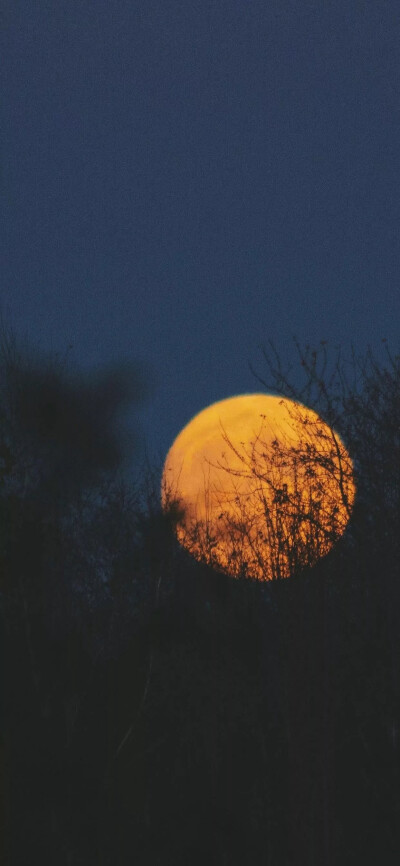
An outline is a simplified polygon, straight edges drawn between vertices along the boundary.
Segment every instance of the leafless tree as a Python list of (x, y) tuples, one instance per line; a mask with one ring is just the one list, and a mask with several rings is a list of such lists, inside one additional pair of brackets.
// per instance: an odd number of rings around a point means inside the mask
[(209, 503), (209, 514), (203, 520), (194, 520), (192, 514), (184, 515), (177, 535), (197, 558), (236, 575), (247, 575), (263, 580), (273, 580), (288, 576), (311, 566), (332, 547), (342, 534), (350, 516), (353, 502), (354, 486), (351, 460), (333, 426), (329, 426), (298, 402), (281, 398), (289, 431), (271, 440), (265, 417), (261, 416), (259, 429), (252, 442), (236, 444), (224, 429), (221, 434), (225, 447), (224, 456), (212, 467), (218, 470), (217, 479), (206, 492), (206, 499)]
[[(370, 349), (359, 358), (353, 349), (347, 359), (337, 349), (330, 353), (324, 340), (317, 349), (303, 348), (295, 341), (300, 361), (295, 370), (286, 370), (272, 342), (263, 353), (268, 375), (254, 374), (267, 393), (281, 394), (289, 422), (297, 432), (295, 436), (271, 440), (263, 420), (252, 443), (236, 444), (225, 430), (220, 431), (226, 450), (214, 467), (220, 471), (205, 492), (206, 516), (198, 519), (191, 509), (177, 519), (177, 537), (200, 560), (232, 574), (274, 580), (301, 572), (317, 563), (345, 533), (347, 541), (359, 539), (368, 531), (395, 544), (400, 502), (400, 359), (387, 351), (385, 364), (379, 363)], [(174, 491), (169, 490), (169, 501), (174, 501)]]

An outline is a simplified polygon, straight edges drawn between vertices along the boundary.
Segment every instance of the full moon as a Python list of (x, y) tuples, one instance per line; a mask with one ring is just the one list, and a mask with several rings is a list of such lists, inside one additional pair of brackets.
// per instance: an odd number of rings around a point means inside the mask
[(289, 577), (307, 567), (311, 567), (333, 547), (343, 533), (350, 517), (355, 495), (355, 488), (352, 461), (338, 433), (318, 416), (316, 412), (295, 401), (275, 395), (257, 393), (231, 397), (210, 405), (194, 417), (177, 436), (168, 453), (163, 470), (161, 495), (164, 512), (176, 506), (176, 534), (179, 541), (196, 559), (236, 577), (245, 576), (263, 581)]

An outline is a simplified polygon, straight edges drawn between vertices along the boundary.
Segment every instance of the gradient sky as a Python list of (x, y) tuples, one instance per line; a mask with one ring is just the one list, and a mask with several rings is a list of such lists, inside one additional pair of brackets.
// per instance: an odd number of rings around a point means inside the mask
[(123, 358), (137, 359), (152, 368), (156, 391), (140, 414), (148, 446), (164, 454), (184, 423), (209, 403), (237, 393), (260, 389), (248, 369), (249, 360), (263, 372), (259, 347), (272, 337), (284, 358), (293, 357), (292, 334), (302, 341), (380, 346), (383, 336), (398, 348), (400, 312), (400, 10), (396, 0), (98, 0), (3, 0), (1, 32), (2, 79), (1, 140), (1, 300), (3, 312), (19, 334), (26, 334), (43, 348), (61, 351), (73, 343), (73, 359), (85, 368)]

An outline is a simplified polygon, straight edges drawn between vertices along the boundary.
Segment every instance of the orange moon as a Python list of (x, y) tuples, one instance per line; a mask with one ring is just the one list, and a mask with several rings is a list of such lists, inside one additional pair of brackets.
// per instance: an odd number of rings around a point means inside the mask
[(179, 541), (196, 559), (236, 577), (245, 576), (260, 580), (285, 578), (313, 565), (330, 550), (343, 533), (350, 517), (355, 495), (355, 485), (351, 458), (337, 432), (319, 417), (316, 412), (295, 401), (275, 395), (256, 393), (231, 397), (210, 405), (194, 417), (177, 436), (168, 453), (162, 475), (162, 506), (166, 512), (174, 503), (177, 507), (176, 535)]

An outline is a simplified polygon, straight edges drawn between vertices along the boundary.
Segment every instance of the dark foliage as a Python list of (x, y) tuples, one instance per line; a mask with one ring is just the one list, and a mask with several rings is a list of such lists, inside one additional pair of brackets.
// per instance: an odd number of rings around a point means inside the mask
[(296, 578), (264, 584), (229, 578), (195, 562), (177, 546), (172, 529), (177, 515), (160, 514), (156, 476), (127, 484), (118, 474), (123, 453), (117, 420), (120, 407), (142, 395), (142, 385), (124, 369), (88, 381), (66, 376), (58, 365), (31, 363), (4, 337), (1, 364), (0, 434), (1, 702), (0, 754), (1, 862), (13, 866), (36, 863), (75, 866), (187, 866), (199, 863), (261, 866), (331, 866), (398, 862), (400, 851), (400, 672), (399, 481), (400, 435), (398, 358), (379, 365), (370, 355), (347, 366), (337, 359), (329, 373), (326, 350), (299, 352), (306, 385), (294, 389), (275, 356), (267, 355), (269, 378), (265, 387), (306, 401), (339, 430), (356, 463), (358, 497), (347, 534), (318, 565)]

